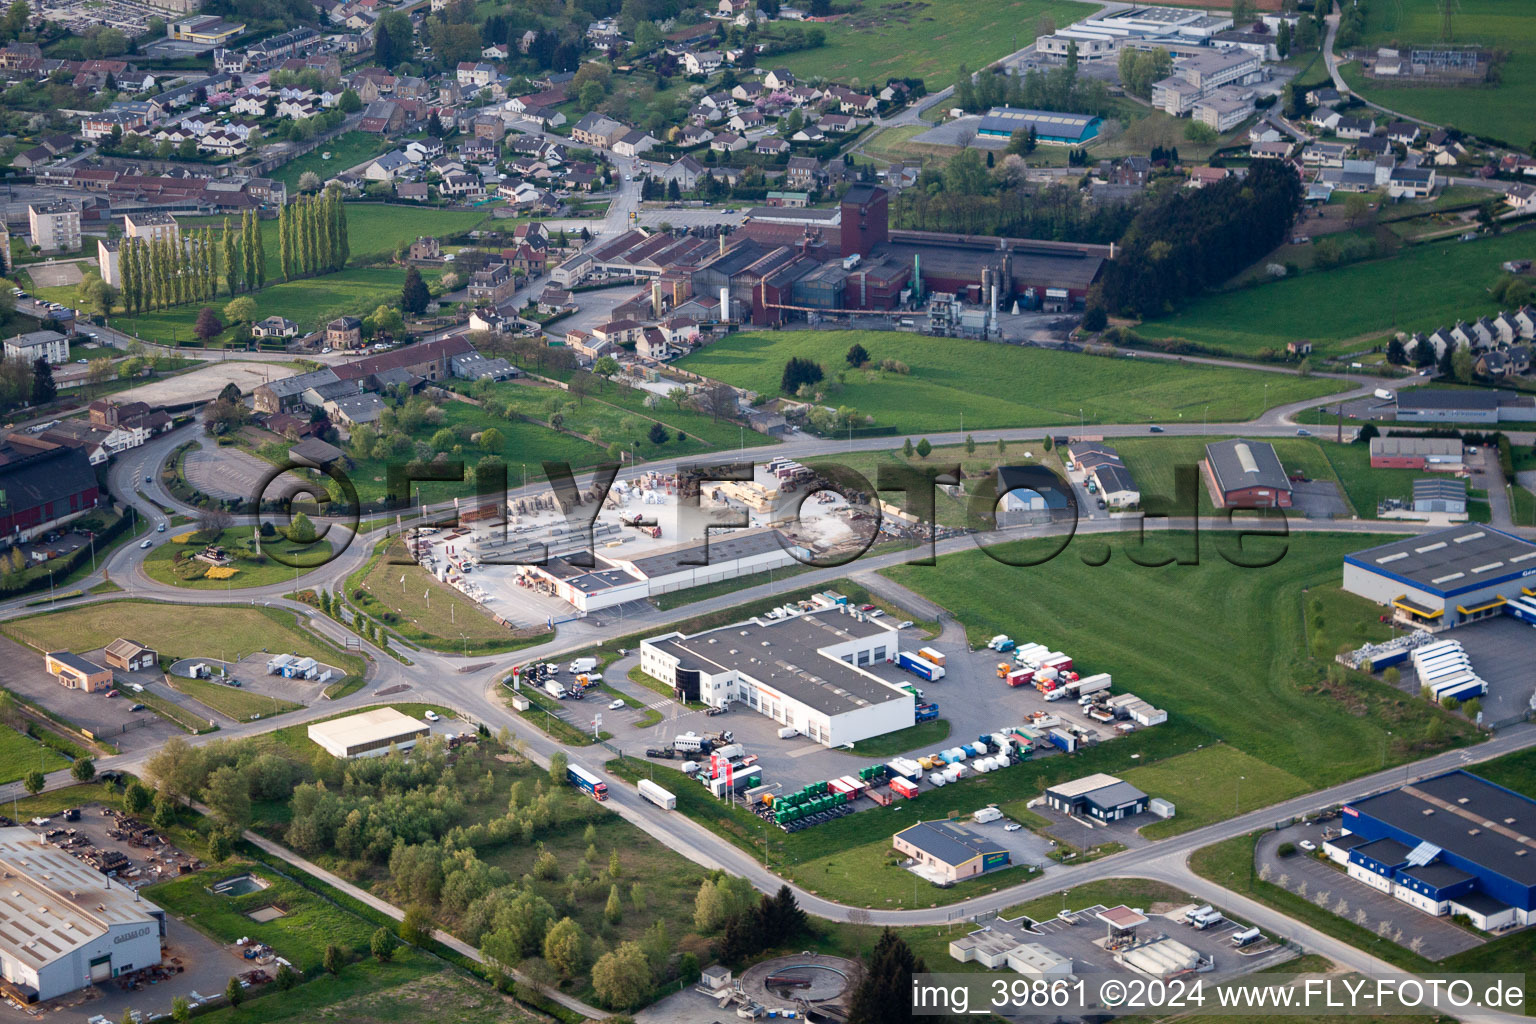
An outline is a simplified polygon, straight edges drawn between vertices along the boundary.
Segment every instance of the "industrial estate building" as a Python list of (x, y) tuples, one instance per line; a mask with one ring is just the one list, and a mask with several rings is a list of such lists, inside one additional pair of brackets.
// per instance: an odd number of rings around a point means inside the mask
[(710, 539), (623, 559), (599, 554), (590, 555), (592, 564), (585, 566), (563, 556), (550, 556), (541, 564), (520, 565), (519, 570), (541, 588), (586, 613), (701, 585), (767, 571), (810, 557), (810, 551), (785, 539), (777, 530), (755, 530), (713, 535)]
[(113, 681), (112, 670), (67, 651), (45, 652), (44, 659), (44, 670), (65, 688), (93, 692), (111, 690)]
[(944, 886), (1010, 864), (1010, 852), (993, 841), (947, 820), (921, 821), (895, 834), (893, 845), (897, 851), (911, 858), (916, 872)]
[(1401, 389), (1396, 396), (1396, 420), (1403, 422), (1418, 422), (1490, 425), (1506, 422), (1536, 422), (1536, 398), (1508, 390), (1474, 389), (1457, 390), (1427, 387)]
[(1437, 514), (1446, 514), (1454, 516), (1465, 516), (1467, 509), (1467, 489), (1465, 481), (1458, 479), (1434, 478), (1415, 479), (1412, 484), (1412, 499), (1413, 509), (1416, 513)]
[(1240, 439), (1208, 443), (1202, 466), (1214, 502), (1218, 507), (1251, 509), (1270, 508), (1288, 508), (1292, 506), (1292, 485), (1270, 443)]
[(165, 923), (164, 912), (77, 858), (53, 846), (25, 828), (0, 828), (0, 869), (6, 877), (0, 907), (0, 991), (24, 1004), (52, 999), (160, 962)]
[(1191, 56), (1209, 48), (1217, 34), (1234, 26), (1230, 16), (1200, 10), (1152, 6), (1131, 6), (1111, 12), (1085, 18), (1036, 40), (1036, 50), (1041, 54), (1065, 59), (1074, 48), (1079, 61), (1115, 60), (1122, 49), (1164, 49), (1174, 57)]
[(1536, 819), (1536, 801), (1460, 769), (1345, 804), (1342, 812), (1343, 836), (1324, 841), (1324, 851), (1355, 879), (1432, 915), (1463, 915), (1483, 931), (1536, 923), (1536, 840), (1531, 837)]
[(1033, 921), (1023, 916), (1013, 919), (995, 918), (984, 927), (949, 942), (950, 956), (963, 963), (977, 962), (991, 969), (1009, 968), (1028, 978), (1055, 978), (1069, 976), (1073, 971), (1073, 960), (1050, 949), (1039, 942), (1040, 934), (1033, 930)]
[(1503, 613), (1507, 602), (1533, 595), (1536, 572), (1536, 543), (1486, 526), (1467, 524), (1395, 541), (1344, 556), (1343, 588), (1396, 610), (1397, 617), (1420, 627), (1436, 629)]
[(688, 636), (675, 632), (642, 641), (640, 666), (645, 673), (673, 688), (679, 700), (700, 701), (714, 708), (736, 701), (831, 748), (910, 727), (915, 723), (915, 698), (909, 690), (874, 675), (868, 667), (897, 658), (899, 631), (883, 618), (871, 618), (837, 604), (837, 611), (810, 612), (775, 618), (761, 618)]
[(981, 120), (977, 130), (978, 135), (1010, 139), (1016, 132), (1033, 133), (1037, 142), (1044, 144), (1067, 145), (1083, 145), (1097, 136), (1102, 124), (1102, 119), (1094, 115), (1061, 113), (1001, 106), (992, 108)]
[(417, 742), (430, 734), (430, 726), (390, 707), (382, 707), (307, 726), (308, 738), (336, 757), (344, 759), (386, 755), (391, 749), (403, 751), (413, 748)]
[(1369, 441), (1370, 461), (1372, 468), (1399, 468), (1434, 471), (1459, 472), (1464, 468), (1463, 443), (1459, 438), (1391, 437), (1377, 436)]
[(1045, 792), (1045, 799), (1048, 805), (1057, 811), (1079, 817), (1087, 817), (1102, 823), (1110, 823), (1148, 810), (1149, 796), (1132, 785), (1110, 775), (1099, 773), (1048, 788)]

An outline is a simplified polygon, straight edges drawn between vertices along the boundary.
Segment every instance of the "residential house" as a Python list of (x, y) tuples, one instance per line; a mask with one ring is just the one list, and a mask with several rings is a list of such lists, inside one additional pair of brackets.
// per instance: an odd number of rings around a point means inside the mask
[(482, 88), (490, 85), (497, 80), (497, 71), (493, 65), (482, 62), (460, 62), (456, 69), (456, 80), (461, 86), (469, 88)]
[(1431, 195), (1435, 189), (1437, 180), (1436, 171), (1432, 168), (1417, 168), (1397, 167), (1392, 170), (1388, 184), (1389, 195), (1393, 198), (1425, 198)]
[(759, 139), (753, 148), (754, 152), (761, 155), (776, 156), (788, 155), (791, 148), (786, 140), (770, 136)]
[(635, 129), (627, 132), (613, 142), (612, 149), (618, 155), (628, 157), (635, 157), (657, 145), (659, 141), (643, 130)]
[(763, 85), (769, 89), (777, 91), (791, 89), (795, 84), (796, 80), (794, 75), (787, 68), (779, 67), (770, 70), (763, 78)]
[(326, 324), (326, 345), (334, 350), (343, 351), (360, 348), (362, 344), (361, 337), (362, 322), (359, 318), (352, 316), (343, 316)]
[(363, 177), (371, 181), (392, 181), (403, 174), (413, 173), (414, 166), (405, 153), (399, 150), (394, 150), (378, 157), (367, 165), (363, 171)]
[(515, 292), (517, 280), (509, 263), (499, 262), (487, 266), (471, 275), (467, 290), (469, 298), (478, 304), (497, 305), (508, 298)]
[(591, 333), (597, 340), (610, 342), (615, 345), (633, 344), (638, 342), (644, 330), (644, 325), (634, 320), (625, 318), (614, 320), (593, 328)]
[(399, 105), (393, 101), (380, 99), (368, 104), (358, 125), (360, 131), (377, 134), (385, 134), (397, 132), (404, 126), (404, 114)]
[(571, 330), (566, 333), (565, 338), (566, 346), (588, 365), (606, 355), (613, 355), (618, 351), (614, 343), (606, 338), (600, 338), (589, 332), (578, 330)]
[(288, 338), (296, 336), (299, 328), (294, 321), (278, 315), (273, 315), (252, 324), (251, 330), (254, 337), (259, 338)]
[(430, 192), (428, 184), (417, 182), (401, 182), (396, 185), (396, 199), (417, 202), (427, 202)]
[(761, 128), (766, 124), (766, 120), (762, 114), (754, 109), (749, 109), (737, 113), (730, 118), (727, 123), (730, 128), (739, 133), (743, 133), (753, 129)]
[(570, 291), (552, 285), (546, 287), (538, 298), (538, 311), (544, 315), (552, 315), (574, 310), (573, 296)]
[(714, 137), (710, 143), (710, 149), (719, 152), (736, 152), (746, 149), (749, 144), (748, 140), (732, 132), (722, 132)]
[(682, 56), (681, 62), (688, 75), (708, 75), (718, 70), (723, 62), (723, 58), (720, 51), (687, 51)]
[(625, 125), (605, 115), (594, 113), (589, 113), (578, 121), (572, 128), (572, 137), (577, 143), (602, 148), (611, 148), (615, 142), (629, 131)]
[(824, 172), (816, 158), (812, 157), (793, 156), (789, 158), (785, 174), (784, 184), (793, 189), (813, 191), (818, 188), (824, 176)]

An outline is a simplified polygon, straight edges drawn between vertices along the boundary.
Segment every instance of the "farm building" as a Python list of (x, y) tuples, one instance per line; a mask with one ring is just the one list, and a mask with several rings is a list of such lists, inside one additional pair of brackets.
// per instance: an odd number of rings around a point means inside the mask
[(1207, 444), (1202, 467), (1216, 506), (1226, 508), (1289, 508), (1292, 504), (1291, 484), (1272, 445), (1266, 442), (1233, 439)]
[(68, 852), (54, 847), (26, 828), (0, 828), (0, 869), (5, 873), (7, 896), (0, 904), (0, 968), (5, 993), (24, 1005), (50, 1000), (160, 962), (165, 923), (164, 912)]
[(429, 726), (391, 707), (380, 707), (348, 716), (310, 725), (307, 729), (308, 738), (337, 758), (347, 759), (385, 755), (392, 749), (403, 751), (413, 748), (418, 741), (430, 734)]
[(1102, 823), (1112, 822), (1146, 811), (1149, 797), (1134, 786), (1110, 775), (1099, 773), (1051, 787), (1045, 791), (1046, 802), (1053, 808), (1063, 813), (1081, 817), (1085, 816)]
[(1421, 627), (1442, 628), (1503, 613), (1504, 604), (1529, 595), (1529, 579), (1536, 574), (1536, 543), (1486, 526), (1468, 524), (1403, 539), (1346, 555), (1343, 564), (1343, 589), (1396, 609), (1397, 618)]
[(89, 692), (111, 690), (114, 677), (111, 670), (67, 651), (45, 652), (44, 659), (45, 671), (54, 677), (59, 684), (69, 689), (77, 689)]
[(871, 673), (867, 667), (896, 658), (899, 640), (897, 629), (884, 620), (849, 614), (840, 606), (841, 612), (810, 613), (775, 619), (761, 618), (688, 636), (675, 632), (642, 641), (640, 667), (646, 674), (672, 687), (678, 698), (723, 708), (736, 701), (826, 746), (835, 747), (910, 727), (915, 722), (915, 700), (912, 693)]
[(895, 834), (892, 842), (896, 850), (912, 859), (914, 872), (940, 885), (946, 886), (1009, 864), (1010, 852), (990, 839), (948, 821), (921, 821)]
[(1460, 769), (1345, 804), (1341, 821), (1344, 834), (1323, 844), (1327, 856), (1344, 866), (1351, 877), (1433, 916), (1464, 915), (1479, 929), (1490, 930), (1536, 922), (1536, 841), (1529, 836), (1529, 823), (1536, 819), (1536, 801)]
[(1463, 442), (1457, 438), (1401, 437), (1378, 437), (1369, 440), (1371, 468), (1400, 468), (1422, 470), (1457, 472), (1463, 468)]

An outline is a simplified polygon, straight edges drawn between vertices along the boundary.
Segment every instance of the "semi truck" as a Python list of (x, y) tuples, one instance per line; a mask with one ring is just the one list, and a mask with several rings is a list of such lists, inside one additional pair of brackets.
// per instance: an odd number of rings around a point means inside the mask
[(599, 801), (607, 801), (607, 784), (589, 771), (577, 765), (567, 765), (567, 780), (579, 789)]
[(904, 778), (896, 778), (891, 780), (889, 787), (892, 792), (904, 798), (909, 799), (916, 797), (919, 791), (916, 784)]
[(1234, 933), (1231, 937), (1232, 942), (1235, 947), (1241, 948), (1260, 940), (1262, 937), (1262, 933), (1258, 927), (1251, 927), (1250, 928)]
[(935, 682), (943, 678), (945, 674), (945, 668), (913, 653), (907, 652), (899, 652), (897, 660), (898, 666), (930, 682)]
[(564, 686), (557, 681), (552, 679), (544, 682), (542, 687), (545, 692), (556, 699), (563, 699), (567, 697), (568, 693)]
[(668, 811), (675, 810), (677, 804), (676, 796), (650, 780), (640, 780), (638, 784), (639, 795), (644, 799)]
[(674, 738), (673, 745), (674, 750), (683, 753), (708, 753), (712, 745), (708, 739), (689, 732)]
[(1029, 668), (1019, 668), (1011, 671), (1006, 675), (1005, 680), (1010, 687), (1018, 687), (1028, 685), (1033, 682), (1034, 674), (1034, 670)]
[(1066, 687), (1070, 695), (1080, 697), (1110, 689), (1111, 683), (1111, 675), (1107, 673), (1100, 673), (1066, 684)]
[(939, 716), (939, 709), (937, 703), (925, 702), (920, 702), (915, 705), (915, 721), (919, 723), (929, 721), (936, 720)]

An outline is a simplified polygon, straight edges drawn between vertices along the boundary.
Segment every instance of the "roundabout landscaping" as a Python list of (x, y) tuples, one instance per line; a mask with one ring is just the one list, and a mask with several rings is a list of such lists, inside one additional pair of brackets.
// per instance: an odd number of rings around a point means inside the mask
[(143, 562), (143, 571), (151, 580), (171, 586), (200, 590), (239, 589), (292, 582), (313, 569), (323, 566), (332, 559), (333, 546), (329, 541), (319, 540), (304, 545), (280, 536), (261, 539), (258, 552), (257, 540), (251, 536), (239, 537), (233, 529), (209, 536), (208, 532), (193, 530), (172, 537), (148, 554)]

